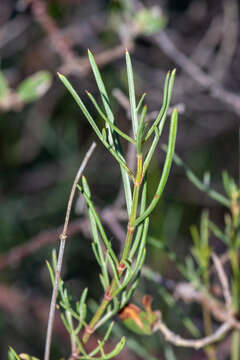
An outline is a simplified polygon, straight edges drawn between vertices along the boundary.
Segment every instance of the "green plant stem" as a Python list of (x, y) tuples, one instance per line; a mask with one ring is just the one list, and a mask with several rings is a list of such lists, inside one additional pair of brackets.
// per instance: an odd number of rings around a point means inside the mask
[(239, 263), (237, 250), (233, 247), (234, 248), (230, 249), (229, 255), (230, 257), (231, 265), (233, 273), (233, 297), (234, 309), (237, 313), (239, 306), (239, 280), (240, 274), (239, 267)]
[[(210, 336), (212, 333), (212, 322), (211, 315), (208, 308), (203, 304), (202, 309), (204, 325), (205, 332), (205, 336)], [(208, 360), (216, 360), (216, 354), (214, 345), (210, 345), (205, 348), (205, 351), (208, 358)], [(203, 277), (204, 287), (205, 285), (208, 289), (209, 287), (209, 273), (208, 271), (209, 267), (208, 265), (204, 271)]]
[(231, 356), (231, 360), (239, 360), (239, 356), (240, 356), (239, 352), (240, 338), (239, 330), (234, 330), (232, 336), (232, 341)]
[(137, 157), (137, 173), (134, 184), (133, 198), (132, 209), (128, 226), (128, 230), (125, 244), (121, 261), (122, 262), (127, 259), (129, 252), (135, 228), (134, 223), (136, 219), (139, 197), (140, 188), (142, 181), (142, 154), (138, 154)]
[[(203, 305), (202, 310), (203, 314), (204, 326), (205, 330), (205, 334), (206, 336), (210, 336), (212, 333), (212, 325), (211, 316), (209, 310), (205, 307), (207, 306)], [(216, 355), (214, 345), (210, 345), (206, 347), (205, 351), (209, 360), (216, 360)]]
[[(125, 244), (121, 258), (118, 269), (118, 274), (120, 278), (125, 268), (124, 262), (128, 257), (132, 241), (135, 228), (134, 224), (136, 219), (138, 206), (139, 198), (140, 187), (142, 182), (142, 154), (137, 154), (137, 173), (134, 181), (134, 185), (132, 207), (131, 212), (127, 228), (127, 232), (125, 242)], [(94, 327), (100, 319), (109, 303), (112, 301), (112, 295), (116, 289), (118, 285), (116, 279), (113, 279), (109, 288), (106, 292), (103, 299), (88, 326), (86, 328), (82, 340), (84, 344), (88, 341), (91, 335), (94, 331)]]
[[(233, 223), (233, 232), (231, 242), (231, 247), (229, 251), (230, 259), (232, 268), (233, 276), (233, 287), (232, 291), (233, 295), (233, 300), (234, 310), (237, 314), (239, 310), (239, 305), (240, 283), (240, 279), (239, 281), (240, 274), (238, 254), (238, 247), (236, 246), (237, 238), (237, 231), (239, 224), (239, 208), (237, 200), (232, 193), (232, 199), (231, 208)], [(239, 351), (240, 343), (240, 339), (239, 330), (234, 330), (232, 334), (231, 358), (233, 360), (238, 360), (240, 355)]]

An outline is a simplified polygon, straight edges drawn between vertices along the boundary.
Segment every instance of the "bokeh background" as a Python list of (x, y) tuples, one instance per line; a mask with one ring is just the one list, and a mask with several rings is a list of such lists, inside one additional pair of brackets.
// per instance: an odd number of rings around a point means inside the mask
[[(240, 89), (239, 2), (235, 0), (161, 0), (157, 1), (97, 0), (1, 0), (0, 7), (0, 242), (0, 359), (6, 359), (9, 344), (18, 352), (28, 352), (42, 359), (51, 287), (45, 261), (51, 258), (52, 249), (58, 246), (58, 238), (64, 219), (67, 201), (75, 174), (89, 146), (96, 138), (76, 104), (56, 76), (57, 71), (67, 75), (91, 110), (96, 115), (84, 91), (88, 90), (98, 97), (97, 88), (88, 64), (87, 49), (90, 48), (95, 55), (111, 97), (119, 127), (126, 131), (130, 128), (126, 99), (127, 85), (124, 54), (126, 46), (131, 54), (134, 70), (137, 96), (147, 92), (146, 101), (151, 116), (160, 109), (164, 79), (169, 69), (177, 69), (172, 105), (179, 107), (180, 117), (176, 151), (201, 179), (208, 170), (211, 174), (211, 186), (222, 192), (221, 174), (225, 169), (237, 180), (239, 176), (239, 149)], [(165, 244), (177, 254), (178, 260), (183, 262), (193, 243), (188, 229), (191, 224), (198, 224), (201, 210), (208, 207), (211, 216), (217, 224), (222, 224), (225, 210), (194, 187), (182, 171), (174, 164), (164, 195), (154, 213), (150, 229), (151, 238)], [(103, 295), (98, 279), (98, 268), (91, 251), (89, 229), (82, 201), (78, 199), (73, 209), (64, 261), (63, 277), (76, 300), (84, 287), (89, 286), (89, 299), (97, 301)], [(132, 301), (139, 304), (143, 293), (151, 293), (154, 297), (154, 308), (161, 308), (170, 327), (191, 338), (192, 334), (183, 326), (183, 319), (188, 315), (197, 327), (202, 330), (201, 312), (198, 306), (180, 301), (169, 302), (164, 284), (168, 281), (181, 281), (181, 275), (164, 251), (149, 244), (146, 264), (166, 280), (157, 285), (143, 277)], [(112, 207), (119, 204), (120, 175), (118, 167), (99, 142), (85, 172), (92, 189), (95, 202), (101, 210), (102, 218), (116, 245), (120, 247), (124, 232), (124, 212), (115, 213)], [(173, 350), (178, 359), (206, 359), (205, 352), (169, 348), (157, 334), (151, 338), (136, 337), (128, 331), (129, 344), (117, 359), (150, 359), (150, 354), (158, 359), (168, 359)], [(69, 338), (58, 317), (54, 332), (52, 360), (69, 356)], [(153, 194), (161, 171), (164, 155), (160, 148), (151, 166), (152, 181), (149, 196)], [(229, 342), (227, 338), (219, 348), (219, 359), (228, 359)], [(150, 353), (136, 354), (136, 340)], [(117, 319), (116, 338), (126, 331)], [(33, 74), (38, 76), (37, 84), (25, 81)], [(212, 239), (214, 247), (221, 252), (221, 246)], [(162, 143), (167, 141), (168, 132), (164, 131)]]

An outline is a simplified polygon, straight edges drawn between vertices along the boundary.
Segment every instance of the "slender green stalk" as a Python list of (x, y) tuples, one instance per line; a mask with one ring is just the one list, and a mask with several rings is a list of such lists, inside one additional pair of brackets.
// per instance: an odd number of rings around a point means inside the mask
[[(91, 359), (98, 351), (104, 359), (112, 358), (123, 345), (123, 338), (112, 353), (104, 354), (104, 343), (111, 333), (111, 324), (102, 342), (88, 355), (81, 349), (95, 330), (112, 316), (123, 306), (127, 303), (137, 285), (146, 254), (146, 245), (149, 223), (149, 216), (158, 202), (167, 181), (172, 161), (175, 145), (177, 126), (177, 109), (172, 112), (169, 139), (169, 144), (161, 178), (154, 198), (146, 208), (146, 191), (147, 187), (146, 173), (162, 132), (167, 116), (171, 98), (175, 74), (175, 70), (167, 75), (165, 82), (162, 107), (153, 125), (146, 131), (147, 126), (145, 122), (147, 107), (142, 105), (146, 94), (143, 94), (136, 106), (134, 79), (131, 61), (128, 51), (126, 51), (126, 63), (132, 124), (134, 139), (129, 136), (119, 129), (115, 122), (114, 116), (106, 89), (99, 70), (92, 53), (88, 51), (89, 59), (101, 97), (104, 109), (103, 111), (93, 96), (86, 92), (101, 117), (105, 122), (105, 126), (101, 130), (66, 77), (59, 74), (59, 77), (71, 94), (80, 108), (100, 140), (119, 163), (124, 187), (128, 216), (128, 225), (124, 245), (120, 259), (117, 257), (105, 232), (91, 198), (91, 193), (86, 179), (82, 178), (82, 184), (79, 188), (83, 195), (87, 204), (93, 241), (92, 246), (95, 257), (101, 269), (100, 280), (104, 290), (104, 296), (88, 325), (85, 323), (86, 311), (85, 299), (81, 306), (79, 325), (74, 331), (74, 337), (83, 325), (86, 329), (79, 344), (79, 352), (82, 353), (81, 359)], [(129, 168), (122, 151), (120, 136), (135, 146), (137, 155), (137, 168), (135, 176)], [(145, 141), (149, 139), (153, 132), (155, 135), (144, 162), (142, 152), (142, 147)], [(69, 315), (78, 320), (78, 313), (71, 311)], [(109, 266), (112, 272), (112, 279), (111, 281), (108, 270)], [(69, 304), (62, 304), (68, 311)], [(130, 183), (130, 177), (133, 181), (133, 187)], [(77, 335), (73, 340), (78, 342)], [(105, 248), (101, 244), (102, 238)], [(127, 288), (130, 283), (132, 288)], [(81, 315), (84, 311), (84, 316)]]
[(231, 360), (239, 360), (240, 354), (240, 335), (239, 330), (234, 330), (232, 334), (231, 354)]
[(148, 217), (153, 210), (157, 204), (166, 184), (170, 170), (174, 153), (175, 147), (176, 138), (177, 130), (178, 116), (177, 109), (174, 109), (172, 115), (171, 119), (171, 123), (169, 135), (169, 140), (168, 149), (165, 161), (161, 178), (155, 194), (153, 200), (143, 214), (139, 216), (136, 220), (134, 224), (136, 226), (142, 222), (146, 217)]
[[(205, 336), (209, 336), (211, 335), (213, 331), (212, 326), (212, 322), (211, 315), (209, 310), (204, 303), (202, 306), (203, 317), (205, 332)], [(205, 350), (208, 357), (208, 360), (216, 360), (216, 354), (214, 345), (208, 345)], [(206, 269), (205, 270), (203, 276), (203, 282), (205, 287), (208, 288), (209, 288), (209, 273), (208, 271), (209, 267)]]
[(134, 86), (133, 71), (130, 57), (127, 49), (126, 52), (126, 57), (127, 73), (129, 89), (129, 95), (131, 111), (131, 115), (133, 132), (135, 138), (136, 138), (138, 129), (137, 110), (136, 105), (135, 90)]
[[(133, 225), (135, 221), (137, 212), (139, 195), (139, 191), (142, 180), (142, 155), (137, 155), (137, 172), (134, 183), (133, 199), (132, 204), (132, 208), (130, 217), (128, 225), (126, 238), (122, 256), (118, 268), (119, 278), (120, 278), (125, 268), (124, 261), (127, 259), (129, 252), (133, 236), (135, 228)], [(114, 278), (109, 288), (106, 292), (102, 301), (86, 329), (82, 339), (84, 344), (87, 342), (91, 334), (94, 330), (94, 327), (100, 319), (105, 310), (108, 305), (112, 300), (113, 294), (117, 287), (117, 282), (115, 278)]]
[(176, 72), (175, 68), (171, 73), (171, 75), (169, 71), (166, 77), (165, 82), (163, 96), (163, 103), (160, 111), (155, 121), (150, 129), (149, 129), (147, 134), (145, 138), (145, 141), (149, 138), (156, 128), (159, 126), (159, 130), (160, 134), (159, 134), (161, 137), (161, 133), (166, 120), (169, 107), (172, 94), (172, 93), (174, 82)]

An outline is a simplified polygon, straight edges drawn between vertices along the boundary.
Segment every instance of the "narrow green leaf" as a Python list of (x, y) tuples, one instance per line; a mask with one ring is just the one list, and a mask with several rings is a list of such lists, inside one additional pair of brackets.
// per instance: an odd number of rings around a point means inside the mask
[(124, 169), (130, 177), (134, 180), (134, 176), (130, 169), (129, 170), (127, 166), (124, 159), (118, 154), (113, 146), (107, 142), (107, 141), (102, 135), (101, 131), (100, 131), (92, 117), (86, 108), (81, 99), (66, 77), (63, 75), (58, 73), (59, 78), (71, 94), (78, 105), (89, 122), (98, 137), (102, 142), (104, 145)]
[[(132, 260), (135, 254), (142, 236), (143, 228), (143, 223), (139, 225), (136, 233), (135, 238), (133, 242), (132, 247), (130, 251), (129, 256), (130, 261)], [(145, 180), (143, 184), (143, 188), (142, 192), (140, 210), (140, 216), (144, 212), (146, 207), (147, 191), (147, 181)]]
[(122, 131), (109, 120), (107, 116), (103, 113), (96, 101), (91, 93), (87, 91), (87, 94), (90, 99), (95, 107), (99, 114), (103, 119), (111, 128), (111, 129), (115, 131), (122, 137), (126, 140), (132, 143), (132, 144), (136, 144), (136, 141), (130, 137)]
[(18, 87), (16, 91), (18, 96), (23, 102), (28, 103), (38, 100), (41, 97), (47, 92), (51, 85), (52, 81), (52, 76), (50, 72), (46, 71), (39, 71), (34, 74), (26, 78)]
[(46, 264), (49, 272), (52, 285), (53, 287), (55, 280), (55, 278), (52, 267), (51, 267), (50, 263), (46, 260)]
[(19, 360), (21, 360), (17, 353), (15, 351), (12, 347), (9, 347), (9, 351), (14, 357), (14, 359)]
[[(134, 179), (133, 175), (126, 165), (125, 160), (123, 156), (120, 142), (116, 134), (112, 130), (108, 122), (106, 126), (109, 131), (109, 143), (112, 149), (116, 151), (115, 156), (119, 163), (121, 168), (121, 172), (124, 188), (125, 196), (127, 207), (128, 213), (130, 213), (132, 204), (132, 199), (131, 188), (129, 178), (130, 175)], [(89, 60), (99, 89), (104, 107), (107, 115), (108, 120), (114, 125), (114, 116), (110, 106), (109, 98), (99, 70), (92, 53), (88, 49)], [(127, 140), (132, 142), (130, 136)], [(121, 132), (121, 136), (126, 135), (119, 130)]]
[(167, 97), (166, 108), (164, 112), (163, 113), (163, 117), (159, 116), (159, 135), (161, 136), (164, 125), (167, 117), (170, 104), (172, 95), (173, 87), (175, 78), (176, 70), (175, 68), (171, 73), (169, 81), (168, 89), (167, 93)]
[(103, 347), (108, 339), (109, 339), (110, 336), (114, 325), (114, 322), (111, 322), (102, 341), (100, 343), (102, 344), (100, 345), (94, 349), (90, 354), (89, 352), (89, 356), (91, 356), (91, 357), (98, 353), (100, 349), (100, 346)]
[(170, 103), (171, 99), (174, 81), (176, 71), (175, 69), (171, 72), (172, 73), (168, 72), (165, 79), (163, 94), (163, 99), (162, 106), (158, 115), (156, 119), (146, 135), (145, 140), (147, 140), (151, 135), (155, 129), (159, 126), (159, 136), (161, 136), (162, 130), (166, 120)]
[[(220, 203), (230, 209), (231, 205), (231, 204), (230, 200), (221, 194), (210, 188), (205, 186), (203, 182), (194, 174), (190, 168), (186, 166), (186, 165), (178, 155), (174, 154), (174, 155), (173, 159), (176, 164), (184, 169), (186, 175), (191, 182), (200, 190), (208, 194), (211, 198)], [(166, 146), (163, 146), (163, 150), (166, 151)]]
[(68, 322), (64, 314), (62, 313), (60, 313), (60, 316), (63, 323), (65, 327), (69, 334), (71, 333), (71, 327), (70, 327)]
[(100, 131), (92, 117), (85, 106), (80, 97), (72, 86), (68, 79), (63, 75), (59, 73), (58, 74), (59, 78), (71, 94), (78, 105), (89, 122), (99, 139), (102, 140), (102, 135)]
[(138, 104), (136, 108), (137, 114), (139, 112), (141, 107), (146, 95), (146, 93), (144, 93), (141, 97)]
[(80, 316), (81, 321), (82, 323), (85, 319), (86, 315), (86, 300), (88, 291), (88, 287), (87, 289), (86, 287), (82, 293), (79, 303), (78, 310), (78, 312)]
[(155, 132), (154, 138), (151, 145), (144, 162), (143, 167), (143, 174), (144, 176), (148, 168), (150, 162), (157, 146), (160, 137), (158, 128), (155, 128), (154, 132)]
[(171, 345), (167, 344), (166, 346), (165, 344), (164, 351), (166, 359), (167, 360), (177, 360)]
[(119, 278), (117, 271), (116, 264), (115, 266), (114, 262), (111, 257), (109, 253), (107, 251), (106, 257), (108, 258), (108, 262), (110, 263), (113, 273), (114, 279), (116, 280), (117, 284), (120, 287), (121, 286)]
[(121, 297), (121, 303), (120, 308), (122, 308), (128, 303), (137, 287), (138, 284), (140, 279), (140, 271), (139, 271), (136, 276), (134, 281), (131, 285), (131, 286), (127, 292), (127, 296), (122, 299)]
[(0, 100), (1, 100), (8, 95), (9, 95), (10, 91), (9, 84), (8, 86), (8, 82), (2, 71), (0, 71)]
[(228, 171), (223, 171), (222, 175), (222, 179), (224, 187), (226, 193), (229, 198), (231, 197), (231, 183), (230, 178), (227, 172)]
[(118, 264), (118, 260), (114, 252), (113, 252), (111, 244), (107, 237), (107, 236), (101, 223), (100, 219), (94, 206), (93, 203), (89, 197), (85, 192), (81, 186), (77, 185), (77, 188), (80, 190), (84, 197), (87, 203), (91, 210), (97, 225), (99, 231), (102, 237), (104, 243), (106, 247), (114, 261), (117, 266)]
[(178, 114), (177, 109), (174, 109), (171, 118), (171, 123), (170, 127), (169, 138), (168, 149), (161, 177), (157, 189), (156, 193), (152, 201), (144, 213), (137, 218), (134, 224), (136, 226), (142, 222), (153, 210), (157, 204), (161, 196), (167, 181), (171, 166), (173, 158), (175, 148), (176, 136), (177, 132)]
[(88, 356), (84, 356), (86, 355), (79, 357), (79, 359), (84, 360), (107, 360), (114, 359), (122, 350), (124, 346), (126, 341), (125, 337), (122, 337), (120, 341), (110, 353), (102, 355), (99, 357), (94, 357), (87, 355)]
[(213, 233), (216, 237), (223, 241), (226, 245), (228, 245), (230, 240), (229, 241), (229, 237), (225, 235), (223, 231), (216, 225), (211, 221), (209, 221), (208, 224), (209, 228)]
[(137, 133), (136, 145), (137, 149), (137, 153), (140, 154), (142, 153), (142, 151), (143, 135), (145, 123), (145, 119), (147, 110), (147, 106), (145, 105), (143, 108), (141, 115), (140, 121)]
[(126, 51), (126, 59), (127, 73), (129, 92), (130, 106), (131, 110), (131, 114), (132, 122), (133, 132), (135, 139), (136, 139), (138, 127), (138, 123), (136, 105), (135, 90), (134, 83), (134, 79), (132, 65), (130, 56), (127, 50)]
[[(109, 99), (105, 86), (100, 73), (97, 65), (93, 56), (93, 55), (89, 49), (88, 52), (89, 59), (94, 75), (96, 81), (100, 92), (103, 104), (108, 118), (111, 123), (114, 124), (114, 115), (112, 111), (110, 106)], [(107, 125), (108, 131), (109, 131), (109, 135), (108, 139), (111, 146), (114, 148), (115, 146), (113, 139), (113, 136), (111, 128), (108, 123)]]

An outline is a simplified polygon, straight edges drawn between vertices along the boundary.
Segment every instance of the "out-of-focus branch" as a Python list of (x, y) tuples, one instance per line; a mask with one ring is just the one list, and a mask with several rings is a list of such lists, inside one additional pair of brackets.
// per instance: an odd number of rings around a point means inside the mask
[[(104, 51), (99, 54), (95, 55), (95, 59), (99, 67), (103, 66), (123, 56), (126, 50), (127, 46), (129, 50), (133, 48), (133, 43), (129, 43), (127, 44), (122, 44), (118, 45), (115, 47)], [(72, 61), (68, 62), (66, 62), (60, 67), (59, 72), (60, 72), (66, 75), (71, 74), (86, 75), (91, 68), (89, 62), (88, 57), (78, 58), (80, 57), (76, 58)]]
[[(80, 58), (73, 50), (71, 42), (63, 33), (58, 27), (55, 21), (49, 16), (45, 2), (41, 0), (31, 0), (32, 9), (35, 19), (41, 26), (49, 37), (56, 52), (61, 58), (63, 63), (58, 70), (62, 73), (66, 75), (73, 73), (80, 75), (85, 75), (90, 69), (90, 65), (87, 57)], [(104, 51), (95, 57), (96, 61), (100, 67), (123, 56), (123, 55), (127, 46), (130, 50), (133, 45), (132, 41), (127, 43), (121, 44), (113, 48)]]
[[(21, 261), (27, 257), (33, 254), (40, 249), (45, 246), (56, 242), (62, 230), (62, 226), (53, 229), (42, 232), (35, 236), (27, 242), (21, 245), (14, 247), (10, 250), (0, 256), (0, 270), (2, 270), (9, 266), (15, 266)], [(68, 231), (68, 236), (72, 236), (81, 231), (83, 231), (87, 224), (87, 219), (79, 219), (73, 221), (69, 224)]]
[(238, 30), (239, 26), (238, 19), (239, 10), (238, 5), (238, 0), (230, 0), (226, 1), (222, 0), (223, 15), (221, 25), (221, 36), (222, 36), (218, 52), (217, 51), (217, 56), (213, 65), (210, 70), (212, 77), (219, 81), (223, 80), (224, 76), (227, 71), (235, 52), (238, 39)]
[[(0, 271), (5, 269), (5, 268), (18, 265), (19, 263), (27, 257), (37, 252), (37, 251), (45, 246), (56, 243), (62, 230), (62, 226), (49, 230), (41, 232), (25, 243), (12, 248), (0, 256)], [(89, 224), (88, 219), (84, 217), (84, 218), (77, 219), (70, 222), (68, 228), (68, 236), (70, 237), (81, 232), (86, 235), (90, 234), (89, 228)], [(114, 216), (115, 219), (121, 220), (125, 220), (125, 216), (123, 211), (115, 209), (110, 208), (106, 208), (102, 210), (100, 215), (102, 220), (107, 224), (109, 224), (111, 216)], [(120, 235), (119, 226), (120, 226), (118, 222), (118, 227), (112, 226), (111, 230), (116, 229), (116, 234)]]
[[(222, 325), (212, 334), (208, 336), (201, 339), (194, 340), (190, 339), (186, 339), (176, 334), (168, 328), (162, 320), (161, 312), (157, 322), (154, 328), (155, 331), (159, 330), (163, 335), (167, 341), (175, 345), (175, 346), (188, 347), (196, 349), (202, 348), (208, 345), (212, 344), (221, 339), (226, 333), (235, 328), (239, 329), (239, 323), (236, 318), (235, 320), (232, 303), (232, 299), (228, 282), (226, 274), (220, 260), (215, 253), (212, 256), (214, 264), (216, 268), (217, 273), (223, 289), (223, 294), (225, 301), (222, 313), (226, 312), (225, 313), (225, 319)], [(209, 301), (204, 302), (204, 306), (208, 306), (208, 310), (210, 310), (209, 305)], [(196, 293), (194, 298), (197, 299)], [(201, 292), (199, 297), (201, 299)]]
[(217, 273), (223, 289), (223, 294), (226, 304), (226, 306), (230, 314), (233, 312), (233, 303), (230, 289), (227, 277), (222, 264), (218, 256), (214, 253), (213, 252), (212, 257)]
[(221, 325), (212, 335), (199, 339), (196, 340), (186, 339), (176, 334), (169, 329), (161, 319), (159, 319), (155, 326), (154, 330), (157, 331), (158, 329), (162, 333), (166, 340), (167, 341), (175, 345), (175, 346), (186, 347), (197, 349), (199, 349), (211, 344), (221, 339), (222, 335), (223, 336), (233, 328), (234, 328), (234, 323), (232, 319), (230, 319), (226, 322)]
[(163, 31), (157, 35), (153, 37), (154, 41), (163, 51), (167, 55), (179, 66), (194, 80), (205, 89), (209, 91), (212, 96), (231, 106), (235, 113), (239, 116), (240, 114), (240, 97), (233, 93), (227, 90), (212, 77), (206, 73), (199, 67), (194, 63), (183, 53), (177, 48), (168, 35), (165, 31)]
[(47, 8), (47, 4), (41, 0), (31, 0), (31, 5), (32, 11), (36, 21), (39, 23), (44, 30), (49, 36), (51, 40), (52, 45), (55, 49), (55, 50), (62, 59), (67, 62), (70, 61), (70, 62), (74, 60), (76, 56), (72, 49), (69, 41), (59, 30), (55, 22), (48, 14)]

